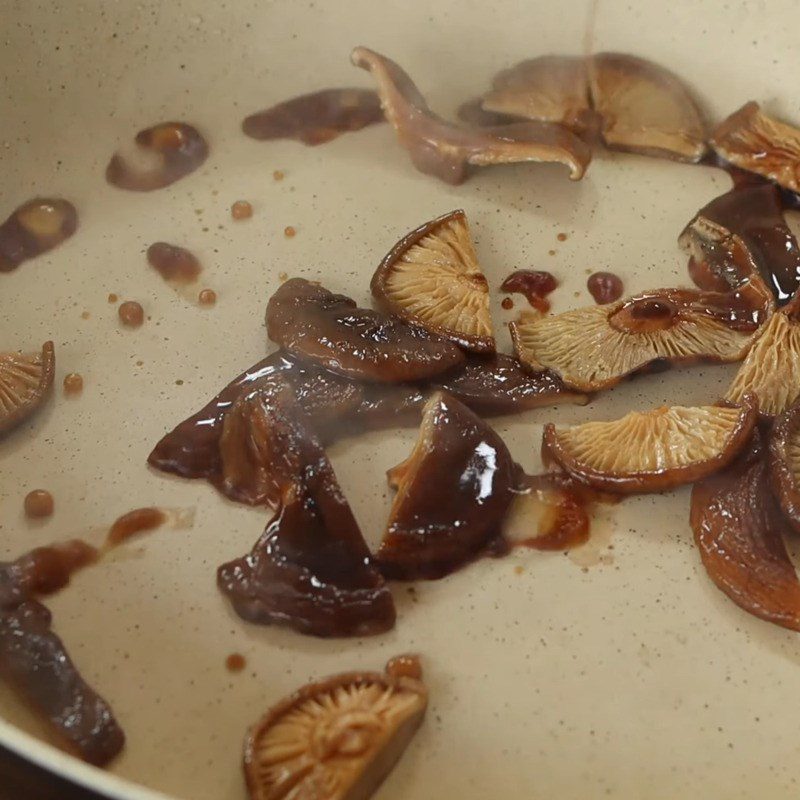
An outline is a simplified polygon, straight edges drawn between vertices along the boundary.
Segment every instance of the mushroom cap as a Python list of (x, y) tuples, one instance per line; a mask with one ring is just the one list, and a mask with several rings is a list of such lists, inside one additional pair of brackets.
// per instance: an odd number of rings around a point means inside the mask
[(695, 481), (726, 466), (748, 442), (758, 418), (757, 406), (751, 398), (746, 398), (741, 406), (662, 407), (646, 412), (631, 412), (617, 420), (605, 422), (591, 422), (558, 430), (551, 423), (544, 427), (543, 446), (548, 454), (575, 478), (601, 490), (624, 493), (661, 491)]
[(55, 368), (55, 358), (53, 341), (44, 342), (40, 352), (36, 353), (8, 352), (0, 353), (0, 435), (3, 435), (30, 417), (51, 393)]
[(376, 81), (384, 115), (394, 128), (402, 145), (408, 150), (414, 164), (421, 171), (435, 176), (447, 182), (457, 184), (466, 179), (469, 165), (480, 166), (531, 161), (563, 163), (570, 168), (570, 179), (576, 180), (582, 177), (591, 158), (591, 151), (585, 143), (564, 127), (547, 123), (525, 122), (492, 127), (470, 128), (453, 125), (434, 114), (411, 79), (395, 62), (365, 47), (356, 47), (350, 57), (355, 65), (371, 72)]
[(266, 317), (269, 337), (292, 354), (351, 379), (372, 382), (402, 382), (428, 379), (463, 363), (464, 355), (454, 343), (416, 326), (410, 326), (401, 320), (369, 309), (357, 308), (354, 300), (342, 295), (336, 295), (319, 285), (300, 278), (293, 278), (283, 283), (269, 300)]
[(251, 800), (281, 800), (285, 798), (317, 798), (327, 800), (367, 800), (394, 766), (423, 720), (428, 700), (427, 689), (420, 679), (391, 668), (391, 661), (386, 673), (346, 673), (306, 685), (273, 707), (249, 732), (245, 741), (244, 770)]
[(516, 475), (516, 467), (503, 441), (487, 424), (460, 402), (442, 392), (436, 392), (426, 403), (417, 443), (408, 459), (388, 472), (390, 484), (397, 488), (383, 540), (376, 556), (382, 572), (390, 577), (402, 579), (439, 578), (476, 557), (481, 549), (499, 536), (501, 523), (512, 498)]
[(786, 519), (796, 532), (800, 533), (800, 403), (796, 403), (776, 418), (769, 433), (768, 454), (772, 490)]
[(684, 83), (670, 71), (650, 61), (627, 54), (615, 53), (600, 53), (589, 59), (589, 77), (591, 98), (594, 110), (602, 119), (602, 138), (609, 148), (666, 157), (681, 161), (698, 162), (706, 151), (706, 126), (698, 107)]
[(740, 168), (763, 176), (794, 192), (800, 191), (800, 130), (769, 117), (762, 112), (758, 103), (752, 101), (747, 103), (717, 126), (711, 134), (710, 143), (716, 153), (730, 163)]
[(790, 305), (774, 313), (755, 335), (752, 345), (725, 395), (727, 401), (739, 403), (745, 394), (752, 393), (757, 397), (761, 413), (766, 417), (776, 416), (794, 404), (800, 395), (800, 324), (789, 311)]
[(589, 96), (587, 61), (584, 57), (553, 55), (547, 55), (523, 61), (497, 74), (493, 80), (491, 89), (483, 98), (481, 107), (487, 111), (533, 120), (562, 124), (579, 133), (591, 126), (594, 115), (591, 108)]
[(736, 361), (743, 358), (751, 342), (752, 332), (738, 329), (726, 319), (724, 305), (715, 313), (710, 301), (721, 302), (723, 296), (689, 290), (662, 289), (648, 292), (607, 305), (586, 307), (559, 314), (538, 317), (528, 314), (510, 325), (515, 350), (522, 363), (534, 370), (552, 369), (570, 387), (589, 392), (611, 387), (627, 376), (654, 362), (663, 360), (676, 363), (704, 360), (723, 362)]
[(382, 260), (371, 281), (372, 293), (380, 307), (385, 311), (451, 340), (468, 350), (480, 353), (495, 352), (495, 343), (489, 305), (489, 288), (478, 262), (464, 211), (459, 209), (427, 222), (402, 238)]

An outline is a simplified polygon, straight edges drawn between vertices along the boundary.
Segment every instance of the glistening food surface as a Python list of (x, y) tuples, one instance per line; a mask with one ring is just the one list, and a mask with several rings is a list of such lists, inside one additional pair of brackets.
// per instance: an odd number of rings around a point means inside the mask
[[(13, 344), (38, 346), (57, 323), (60, 368), (86, 375), (85, 393), (73, 404), (48, 406), (31, 423), (36, 439), (9, 439), (17, 474), (1, 500), (14, 513), (28, 489), (46, 485), (58, 496), (58, 509), (45, 530), (3, 525), (9, 553), (97, 524), (140, 503), (196, 504), (203, 524), (189, 537), (167, 535), (138, 558), (114, 561), (109, 572), (86, 572), (52, 604), (59, 631), (92, 684), (114, 702), (132, 743), (116, 770), (185, 797), (240, 797), (234, 780), (243, 723), (310, 677), (379, 666), (388, 656), (430, 641), (425, 667), (431, 683), (432, 713), (382, 793), (388, 797), (421, 794), (445, 781), (462, 795), (513, 792), (528, 781), (545, 793), (577, 793), (590, 782), (619, 796), (636, 790), (691, 795), (701, 779), (710, 792), (729, 795), (742, 788), (789, 795), (794, 741), (784, 708), (796, 685), (796, 646), (791, 636), (744, 616), (708, 584), (685, 537), (687, 497), (644, 497), (613, 509), (614, 561), (582, 572), (567, 558), (523, 551), (504, 562), (481, 561), (445, 583), (417, 587), (417, 601), (399, 592), (402, 620), (391, 643), (375, 640), (336, 651), (273, 629), (244, 629), (209, 587), (209, 568), (250, 547), (262, 520), (260, 513), (223, 504), (206, 488), (149, 474), (140, 466), (154, 440), (263, 353), (263, 300), (277, 287), (281, 271), (322, 280), (364, 304), (374, 260), (397, 236), (427, 218), (463, 204), (468, 211), (492, 287), (515, 266), (552, 271), (562, 281), (552, 310), (590, 304), (583, 275), (571, 276), (572, 265), (619, 272), (628, 292), (685, 281), (685, 265), (673, 240), (693, 213), (728, 187), (723, 175), (634, 157), (596, 158), (581, 187), (567, 186), (562, 168), (487, 169), (456, 195), (413, 173), (386, 126), (376, 126), (312, 152), (294, 143), (225, 142), (203, 169), (134, 210), (79, 166), (116, 139), (164, 117), (160, 85), (180, 96), (189, 76), (198, 83), (186, 100), (188, 114), (215, 144), (250, 110), (314, 87), (289, 66), (264, 79), (263, 48), (268, 45), (277, 62), (297, 51), (296, 32), (319, 70), (335, 69), (342, 56), (323, 45), (333, 36), (387, 47), (387, 29), (411, 41), (409, 14), (356, 5), (347, 30), (330, 7), (311, 12), (302, 32), (274, 9), (205, 9), (194, 23), (195, 8), (163, 8), (159, 21), (168, 38), (143, 17), (120, 27), (120, 49), (101, 58), (90, 37), (107, 42), (115, 30), (110, 18), (97, 29), (90, 10), (79, 10), (73, 52), (93, 87), (100, 70), (140, 76), (150, 94), (106, 137), (95, 123), (117, 104), (114, 78), (100, 91), (92, 125), (62, 125), (64, 139), (54, 146), (52, 129), (12, 119), (10, 180), (67, 193), (73, 186), (96, 221), (51, 254), (24, 264), (9, 278), (20, 301), (3, 324), (14, 325)], [(713, 34), (698, 33), (698, 15), (686, 13), (683, 27), (663, 10), (602, 12), (599, 46), (635, 50), (663, 62), (700, 86), (720, 118), (750, 97), (772, 97), (792, 69), (791, 33), (779, 34), (792, 9), (780, 5), (769, 19), (741, 25), (729, 46), (754, 56), (753, 69), (702, 68), (700, 42), (713, 51)], [(497, 425), (516, 458), (535, 470), (538, 421), (578, 422), (619, 418), (629, 410), (668, 403), (703, 404), (724, 393), (736, 368), (703, 367), (632, 382), (586, 408), (533, 413)], [(510, 61), (532, 55), (531, 29), (513, 30), (514, 9), (499, 4), (481, 25), (466, 25), (454, 5), (424, 9), (435, 22), (412, 27), (420, 49), (400, 43), (391, 54), (429, 89), (440, 83), (419, 52), (437, 52), (453, 34), (470, 58), (442, 69), (441, 86), (457, 90), (456, 74), (479, 88), (500, 63), (475, 37), (506, 42)], [(338, 476), (372, 547), (390, 506), (381, 472), (409, 454), (417, 432), (411, 430), (339, 444), (330, 453)], [(216, 308), (203, 320), (168, 294), (143, 261), (140, 251), (159, 239), (221, 251), (203, 263), (220, 294)], [(47, 86), (68, 46), (42, 12), (31, 27), (54, 46), (40, 74), (25, 32), (11, 31), (29, 70), (12, 96), (35, 83)], [(115, 310), (104, 298), (112, 291), (141, 302), (153, 319), (136, 332), (116, 331)], [(227, 209), (240, 196), (265, 204), (258, 230), (232, 229)], [(63, 185), (53, 186), (54, 162), (27, 163), (15, 134), (24, 130), (46, 152), (64, 160)], [(580, 32), (541, 18), (542, 32), (556, 51), (576, 52)], [(476, 727), (509, 747), (487, 766), (477, 766)], [(680, 764), (680, 775), (637, 771), (646, 753), (658, 752), (660, 764)], [(224, 668), (224, 656), (236, 650), (247, 655), (247, 670), (232, 677)], [(651, 709), (646, 718), (614, 715), (622, 697), (626, 706)], [(168, 63), (189, 27), (188, 58)], [(666, 29), (676, 31), (674, 47), (650, 48)], [(349, 86), (359, 75), (345, 64), (336, 79)], [(625, 744), (625, 768), (615, 758), (609, 741)], [(217, 721), (214, 731), (195, 724), (198, 712)], [(729, 18), (721, 5), (706, 10), (717, 21)], [(763, 24), (765, 45), (749, 44)], [(295, 239), (282, 239), (287, 224), (297, 228)], [(274, 169), (285, 170), (285, 181), (272, 183)], [(82, 103), (64, 117), (79, 121)], [(78, 154), (74, 163), (53, 150)], [(531, 756), (541, 765), (531, 779)], [(219, 40), (230, 45), (214, 56)]]

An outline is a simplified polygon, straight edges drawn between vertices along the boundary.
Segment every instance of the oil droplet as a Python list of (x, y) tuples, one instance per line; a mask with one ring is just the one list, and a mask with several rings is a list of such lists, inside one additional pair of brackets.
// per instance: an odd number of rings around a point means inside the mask
[(248, 201), (242, 200), (236, 200), (231, 207), (231, 215), (234, 220), (241, 220), (251, 218), (253, 214), (253, 207)]
[(115, 293), (109, 293), (108, 298), (108, 302), (113, 304), (117, 302), (118, 300), (118, 295)]
[(567, 233), (558, 233), (557, 238), (558, 241), (562, 242), (566, 241), (568, 237)]
[(503, 309), (508, 310), (513, 309), (514, 305), (513, 298), (507, 297), (501, 301), (501, 305)]
[(285, 175), (285, 173), (281, 170), (275, 170), (273, 173), (273, 179), (276, 181), (280, 181), (284, 179)]
[(201, 305), (207, 306), (211, 306), (215, 304), (217, 299), (217, 295), (215, 291), (211, 289), (206, 288), (201, 291), (198, 296), (198, 300)]
[(226, 658), (225, 665), (228, 671), (236, 673), (240, 672), (246, 667), (246, 660), (244, 656), (238, 653), (232, 653)]
[(69, 373), (64, 377), (63, 384), (63, 388), (65, 395), (75, 395), (81, 393), (83, 389), (83, 377), (78, 373)]
[(142, 305), (135, 301), (125, 301), (118, 307), (118, 316), (123, 325), (134, 328), (140, 327), (144, 321), (144, 313)]
[(296, 234), (296, 229), (292, 226), (288, 226), (284, 228), (284, 233), (285, 237), (290, 238), (294, 237)]
[(84, 310), (81, 314), (81, 319), (86, 320), (90, 318), (90, 313), (88, 310)]
[(28, 493), (24, 500), (24, 507), (25, 513), (28, 518), (35, 519), (43, 518), (51, 516), (54, 511), (54, 499), (51, 493), (42, 489), (37, 489)]

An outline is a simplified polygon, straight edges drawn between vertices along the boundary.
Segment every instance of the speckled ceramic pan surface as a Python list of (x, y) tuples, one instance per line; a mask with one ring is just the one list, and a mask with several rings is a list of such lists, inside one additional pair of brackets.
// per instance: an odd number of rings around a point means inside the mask
[[(796, 699), (800, 690), (800, 638), (744, 614), (717, 590), (703, 572), (688, 523), (689, 490), (634, 498), (600, 512), (590, 544), (568, 555), (518, 550), (505, 559), (481, 561), (444, 580), (395, 588), (399, 619), (395, 631), (369, 640), (321, 641), (276, 628), (248, 625), (234, 615), (215, 587), (215, 567), (245, 552), (262, 531), (266, 514), (226, 502), (203, 482), (181, 481), (147, 469), (146, 456), (160, 436), (267, 351), (263, 310), (282, 273), (316, 279), (365, 303), (375, 265), (401, 234), (457, 206), (466, 209), (482, 265), (492, 287), (496, 325), (509, 321), (495, 289), (512, 268), (550, 269), (562, 283), (552, 297), (556, 312), (592, 302), (584, 286), (589, 271), (618, 272), (629, 291), (689, 283), (676, 237), (699, 208), (730, 185), (722, 172), (636, 156), (598, 154), (583, 180), (572, 184), (561, 166), (490, 167), (455, 189), (416, 173), (387, 125), (375, 126), (313, 149), (291, 141), (257, 142), (239, 132), (243, 116), (299, 93), (337, 85), (370, 86), (370, 77), (349, 64), (350, 47), (364, 43), (398, 60), (443, 114), (487, 87), (492, 73), (519, 60), (548, 52), (582, 53), (590, 9), (581, 1), (253, 2), (52, 2), (0, 0), (0, 217), (34, 195), (63, 195), (78, 206), (81, 228), (65, 245), (0, 277), (0, 346), (33, 349), (53, 338), (57, 357), (56, 392), (41, 413), (0, 443), (0, 560), (71, 535), (99, 543), (109, 522), (132, 508), (153, 504), (196, 511), (194, 528), (159, 531), (119, 549), (49, 601), (56, 628), (88, 681), (110, 700), (128, 736), (127, 748), (108, 773), (91, 769), (39, 741), (41, 726), (0, 686), (0, 742), (115, 798), (242, 799), (245, 792), (239, 761), (245, 728), (277, 700), (312, 677), (357, 669), (379, 669), (389, 656), (408, 650), (421, 652), (432, 699), (427, 719), (378, 798), (673, 798), (796, 797), (800, 768)], [(689, 81), (714, 120), (755, 98), (772, 114), (800, 122), (798, 6), (795, 0), (638, 2), (599, 0), (593, 47), (634, 52), (669, 66)], [(517, 460), (535, 470), (542, 424), (607, 419), (662, 403), (705, 404), (719, 398), (737, 367), (688, 368), (638, 379), (600, 396), (588, 407), (545, 408), (496, 422)], [(208, 138), (212, 155), (196, 173), (156, 193), (128, 193), (105, 184), (104, 167), (115, 148), (145, 126), (171, 119), (190, 121)], [(329, 453), (369, 544), (378, 543), (391, 501), (383, 473), (409, 453), (417, 433), (409, 430), (376, 433), (336, 444)], [(205, 268), (201, 283), (218, 291), (218, 305), (202, 310), (169, 288), (144, 260), (147, 246), (162, 239), (195, 251)], [(53, 491), (57, 512), (45, 523), (29, 524), (21, 512), (24, 494), (38, 486)], [(142, 302), (148, 319), (140, 330), (122, 329), (108, 293)], [(64, 398), (60, 380), (73, 370), (85, 376), (83, 396)], [(232, 222), (229, 206), (239, 198), (253, 202), (253, 218)], [(235, 651), (248, 659), (244, 673), (229, 674), (224, 659)]]

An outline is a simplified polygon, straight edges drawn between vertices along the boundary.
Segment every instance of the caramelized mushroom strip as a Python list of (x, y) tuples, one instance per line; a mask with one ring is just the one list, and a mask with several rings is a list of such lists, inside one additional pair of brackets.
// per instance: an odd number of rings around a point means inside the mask
[(429, 379), (464, 363), (464, 355), (455, 344), (439, 336), (370, 309), (358, 308), (352, 299), (332, 293), (318, 284), (295, 278), (284, 282), (269, 300), (266, 317), (268, 336), (294, 356), (354, 380), (395, 383)]
[(709, 576), (722, 591), (748, 613), (787, 628), (800, 631), (800, 582), (786, 550), (783, 538), (790, 530), (772, 495), (763, 444), (757, 435), (752, 446), (730, 467), (695, 484), (691, 500), (691, 523), (703, 563)]
[(706, 126), (699, 109), (684, 83), (668, 70), (650, 61), (630, 55), (617, 53), (600, 53), (589, 59), (589, 76), (591, 99), (594, 110), (600, 117), (602, 138), (609, 148), (670, 158), (681, 161), (698, 162), (706, 151)]
[(495, 127), (465, 128), (447, 122), (433, 113), (411, 79), (395, 62), (367, 48), (357, 47), (351, 57), (354, 64), (371, 72), (376, 81), (384, 115), (394, 128), (402, 145), (406, 148), (417, 169), (452, 184), (461, 183), (467, 176), (469, 167), (530, 161), (562, 163), (570, 168), (570, 177), (574, 180), (581, 178), (591, 158), (591, 151), (585, 143), (565, 128), (547, 123), (523, 122)]
[(648, 412), (631, 412), (618, 420), (607, 422), (591, 422), (558, 431), (551, 423), (544, 427), (543, 450), (574, 478), (600, 490), (619, 493), (656, 492), (693, 482), (726, 466), (748, 442), (758, 418), (758, 408), (749, 395), (740, 407), (712, 406), (690, 407), (675, 406), (658, 408)]
[(302, 633), (325, 637), (366, 636), (384, 632), (394, 626), (395, 612), (392, 597), (375, 566), (354, 517), (319, 441), (309, 428), (295, 404), (284, 396), (275, 402), (257, 407), (265, 428), (271, 431), (271, 454), (280, 464), (270, 475), (270, 486), (280, 493), (280, 508), (250, 553), (218, 568), (218, 585), (242, 618), (254, 623), (287, 625)]
[(513, 496), (517, 469), (503, 441), (489, 426), (455, 399), (438, 392), (426, 403), (417, 444), (407, 460), (390, 471), (389, 481), (397, 490), (384, 537), (376, 557), (382, 571), (388, 577), (400, 579), (440, 578), (472, 560), (501, 536), (501, 524)]
[(775, 419), (769, 435), (769, 451), (768, 455), (772, 490), (787, 520), (796, 532), (800, 534), (800, 403), (795, 403)]
[(245, 742), (244, 769), (251, 800), (291, 800), (368, 800), (399, 759), (424, 718), (429, 697), (416, 656), (399, 656), (389, 661), (384, 674), (357, 672), (338, 675), (304, 686), (272, 708), (249, 732)]
[(763, 308), (749, 306), (750, 296), (744, 292), (723, 294), (683, 289), (658, 289), (602, 306), (592, 306), (555, 315), (536, 317), (529, 314), (510, 325), (516, 353), (523, 364), (534, 370), (551, 370), (569, 386), (581, 391), (590, 392), (614, 386), (627, 376), (657, 362), (674, 364), (701, 361), (728, 362), (741, 360), (747, 351), (754, 331), (764, 316)]
[(730, 163), (744, 170), (758, 174), (794, 192), (800, 191), (800, 130), (784, 123), (773, 119), (764, 114), (757, 103), (751, 101), (727, 118), (712, 132), (710, 143), (716, 153)]

